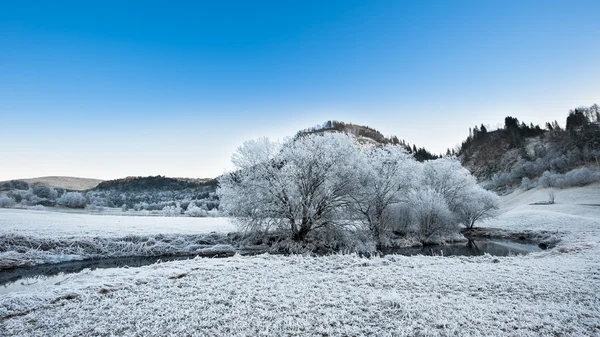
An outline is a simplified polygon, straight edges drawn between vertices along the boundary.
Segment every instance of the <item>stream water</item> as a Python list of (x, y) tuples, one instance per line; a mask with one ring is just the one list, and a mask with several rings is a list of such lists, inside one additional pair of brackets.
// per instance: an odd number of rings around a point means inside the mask
[(487, 254), (495, 256), (507, 256), (532, 253), (542, 251), (536, 244), (525, 244), (506, 241), (489, 241), (470, 241), (466, 243), (462, 243), (446, 245), (438, 245), (418, 247), (395, 248), (383, 250), (383, 254), (396, 254), (408, 256), (420, 255), (433, 256), (475, 256)]
[[(194, 258), (196, 256), (156, 256), (154, 257), (127, 257), (85, 260), (16, 268), (0, 271), (0, 294), (22, 291), (46, 285), (59, 284), (69, 278), (71, 274), (87, 269), (93, 270), (98, 269), (128, 267), (139, 267), (156, 263)], [(386, 255), (395, 254), (410, 256), (418, 255), (439, 256), (451, 256), (455, 255), (468, 256), (482, 255), (486, 253), (496, 256), (507, 256), (542, 251), (538, 246), (530, 244), (523, 244), (505, 241), (470, 241), (466, 243), (444, 245), (387, 249), (382, 252)], [(249, 255), (259, 253), (258, 251), (238, 251), (243, 255)], [(213, 257), (226, 257), (234, 254), (217, 255)]]

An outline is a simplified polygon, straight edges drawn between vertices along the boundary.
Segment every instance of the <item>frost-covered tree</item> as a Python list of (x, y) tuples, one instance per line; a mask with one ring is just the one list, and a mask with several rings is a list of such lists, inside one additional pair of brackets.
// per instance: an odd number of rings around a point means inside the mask
[(472, 188), (477, 185), (476, 180), (467, 169), (463, 167), (458, 159), (452, 157), (450, 158), (443, 158), (424, 163), (421, 178), (421, 184), (429, 187), (441, 195), (447, 204), (450, 211), (454, 213), (457, 209), (466, 199)]
[(52, 200), (56, 199), (58, 195), (57, 191), (53, 188), (51, 188), (44, 186), (34, 186), (33, 189), (33, 194), (40, 198), (43, 198), (47, 199)]
[(426, 162), (423, 168), (422, 183), (437, 193), (445, 202), (451, 214), (453, 223), (460, 223), (469, 228), (473, 227), (476, 221), (495, 216), (499, 201), (497, 195), (492, 192), (487, 191), (477, 184), (475, 179), (468, 170), (463, 167), (457, 159), (453, 158), (443, 158), (438, 160)]
[(363, 220), (372, 234), (373, 238), (378, 246), (382, 245), (396, 221), (392, 218), (384, 215), (391, 205), (408, 202), (408, 194), (415, 183), (415, 179), (418, 175), (418, 163), (403, 148), (396, 146), (386, 146), (367, 149), (361, 152), (361, 164), (360, 177), (354, 192), (351, 196), (352, 201), (351, 207)]
[(411, 193), (411, 199), (410, 204), (412, 207), (412, 212), (417, 223), (418, 229), (425, 242), (434, 235), (442, 235), (453, 230), (457, 227), (452, 213), (443, 195), (429, 186), (425, 186)]
[(499, 197), (493, 192), (485, 190), (478, 185), (475, 185), (467, 191), (466, 197), (462, 199), (457, 208), (455, 213), (459, 221), (467, 228), (473, 228), (476, 221), (477, 221), (496, 216), (499, 208)]
[(57, 203), (62, 206), (72, 208), (84, 208), (86, 205), (86, 199), (81, 193), (77, 192), (65, 192), (57, 201)]
[(243, 227), (255, 230), (266, 230), (273, 227), (285, 230), (295, 241), (304, 241), (309, 233), (322, 228), (343, 226), (345, 222), (340, 216), (340, 210), (349, 204), (349, 196), (353, 191), (358, 170), (357, 149), (352, 140), (343, 134), (326, 133), (321, 135), (315, 134), (299, 136), (282, 144), (270, 142), (266, 139), (246, 142), (237, 151), (231, 159), (237, 170), (221, 177), (219, 181), (220, 186), (218, 192), (222, 209), (237, 219)]

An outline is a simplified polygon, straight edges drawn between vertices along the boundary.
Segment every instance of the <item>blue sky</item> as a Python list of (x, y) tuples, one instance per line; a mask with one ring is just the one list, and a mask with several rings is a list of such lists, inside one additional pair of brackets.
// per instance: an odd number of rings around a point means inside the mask
[(215, 177), (230, 168), (230, 154), (245, 140), (264, 136), (279, 140), (297, 131), (333, 119), (366, 125), (439, 153), (460, 143), (474, 124), (500, 125), (507, 114), (535, 124), (557, 119), (562, 125), (570, 108), (600, 102), (600, 1), (214, 1), (174, 2), (72, 1), (0, 1), (0, 164), (0, 180), (48, 175), (64, 175), (110, 179), (133, 175), (156, 175), (198, 177)]

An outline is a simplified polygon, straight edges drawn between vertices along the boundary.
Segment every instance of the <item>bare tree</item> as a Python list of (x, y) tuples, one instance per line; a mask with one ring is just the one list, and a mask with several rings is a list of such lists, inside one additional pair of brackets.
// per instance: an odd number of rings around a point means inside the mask
[(499, 197), (492, 192), (485, 190), (477, 185), (475, 185), (470, 190), (466, 198), (462, 200), (456, 210), (456, 214), (460, 222), (467, 228), (473, 228), (476, 221), (482, 220), (496, 216), (499, 208)]
[(237, 171), (223, 175), (219, 181), (220, 187), (218, 191), (222, 208), (237, 219), (242, 227), (254, 230), (267, 230), (274, 227), (288, 231), (295, 241), (304, 241), (308, 234), (321, 228), (343, 226), (345, 222), (339, 215), (339, 211), (347, 206), (355, 185), (356, 176), (358, 171), (357, 150), (351, 139), (341, 134), (323, 134), (321, 135), (306, 135), (287, 142), (281, 145), (264, 140), (247, 142), (239, 148), (233, 158)]
[(355, 193), (351, 195), (352, 202), (351, 207), (363, 220), (370, 231), (377, 246), (382, 246), (395, 221), (388, 216), (383, 217), (390, 206), (402, 202), (408, 202), (407, 194), (414, 185), (417, 176), (418, 164), (403, 148), (396, 146), (386, 146), (384, 147), (372, 148), (361, 152), (361, 175)]

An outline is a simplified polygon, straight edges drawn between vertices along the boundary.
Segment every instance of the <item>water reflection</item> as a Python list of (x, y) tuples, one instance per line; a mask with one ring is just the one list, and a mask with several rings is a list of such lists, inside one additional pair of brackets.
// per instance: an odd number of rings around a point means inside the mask
[(396, 254), (408, 256), (420, 255), (431, 256), (475, 256), (484, 255), (485, 253), (496, 256), (506, 256), (523, 254), (527, 254), (533, 252), (538, 252), (542, 250), (537, 245), (529, 244), (523, 244), (506, 241), (473, 241), (471, 240), (466, 243), (417, 247), (399, 248), (384, 249), (383, 254)]
[(44, 285), (59, 284), (68, 278), (70, 274), (79, 272), (87, 269), (91, 270), (124, 267), (138, 267), (152, 264), (160, 262), (189, 259), (195, 256), (172, 256), (150, 257), (128, 257), (75, 261), (16, 268), (0, 271), (0, 294), (30, 289)]

